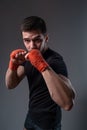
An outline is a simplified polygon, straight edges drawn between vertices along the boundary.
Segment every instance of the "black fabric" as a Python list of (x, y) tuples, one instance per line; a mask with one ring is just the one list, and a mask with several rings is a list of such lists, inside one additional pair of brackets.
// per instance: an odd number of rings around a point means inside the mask
[[(61, 123), (61, 110), (59, 106), (51, 99), (50, 95), (45, 82), (40, 72), (35, 68), (31, 65), (29, 61), (28, 60), (25, 64), (25, 71), (29, 84), (29, 113), (31, 117), (31, 118), (36, 124), (42, 128), (47, 129), (53, 128), (56, 125)], [(67, 71), (67, 69), (62, 57), (62, 56), (50, 49), (48, 49), (43, 55), (43, 56), (46, 61), (52, 68), (57, 74), (61, 74), (67, 77), (68, 76)]]

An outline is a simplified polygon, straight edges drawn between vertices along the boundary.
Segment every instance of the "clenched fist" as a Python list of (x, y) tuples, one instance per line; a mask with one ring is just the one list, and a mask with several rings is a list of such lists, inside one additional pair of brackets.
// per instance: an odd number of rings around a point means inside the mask
[(47, 63), (38, 49), (33, 49), (25, 55), (25, 59), (29, 60), (34, 67), (41, 72), (43, 72), (49, 65)]
[(12, 51), (10, 55), (10, 57), (9, 68), (12, 70), (17, 70), (18, 66), (24, 62), (25, 61), (25, 57), (26, 51), (22, 49), (18, 49), (13, 51)]

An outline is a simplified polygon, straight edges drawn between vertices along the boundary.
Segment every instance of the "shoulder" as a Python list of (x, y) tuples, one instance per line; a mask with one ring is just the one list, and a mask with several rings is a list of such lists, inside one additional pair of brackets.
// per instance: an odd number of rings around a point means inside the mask
[(43, 55), (46, 61), (49, 62), (60, 62), (61, 61), (62, 63), (63, 59), (62, 55), (61, 55), (57, 52), (49, 48), (48, 49), (44, 54), (45, 55)]
[(69, 75), (67, 73), (67, 69), (66, 64), (64, 60), (62, 55), (61, 55), (57, 52), (51, 49), (48, 49), (45, 55), (45, 59), (54, 71), (59, 74), (63, 74), (65, 76)]

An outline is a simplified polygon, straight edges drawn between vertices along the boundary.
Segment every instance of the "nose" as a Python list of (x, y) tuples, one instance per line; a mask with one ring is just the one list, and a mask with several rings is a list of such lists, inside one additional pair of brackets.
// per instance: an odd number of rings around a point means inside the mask
[(33, 49), (37, 48), (36, 47), (35, 43), (33, 43), (35, 42), (31, 40), (30, 44), (30, 48)]

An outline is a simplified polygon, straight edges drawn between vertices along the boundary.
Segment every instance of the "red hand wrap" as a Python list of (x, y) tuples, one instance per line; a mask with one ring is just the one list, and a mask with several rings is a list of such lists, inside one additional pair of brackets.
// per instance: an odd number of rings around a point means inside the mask
[(26, 51), (22, 49), (18, 49), (11, 52), (13, 53), (10, 54), (10, 58), (9, 67), (11, 70), (17, 70), (17, 69), (19, 65), (18, 63), (15, 63), (11, 60), (14, 59), (15, 59), (16, 54), (21, 53), (19, 52), (23, 52)]
[(40, 72), (42, 72), (49, 66), (45, 60), (43, 58), (39, 50), (35, 49), (34, 49), (28, 53), (27, 57), (30, 61), (33, 66), (37, 68)]
[(14, 63), (12, 63), (14, 62), (10, 60), (9, 64), (9, 68), (14, 71), (17, 70), (17, 69), (19, 65)]

